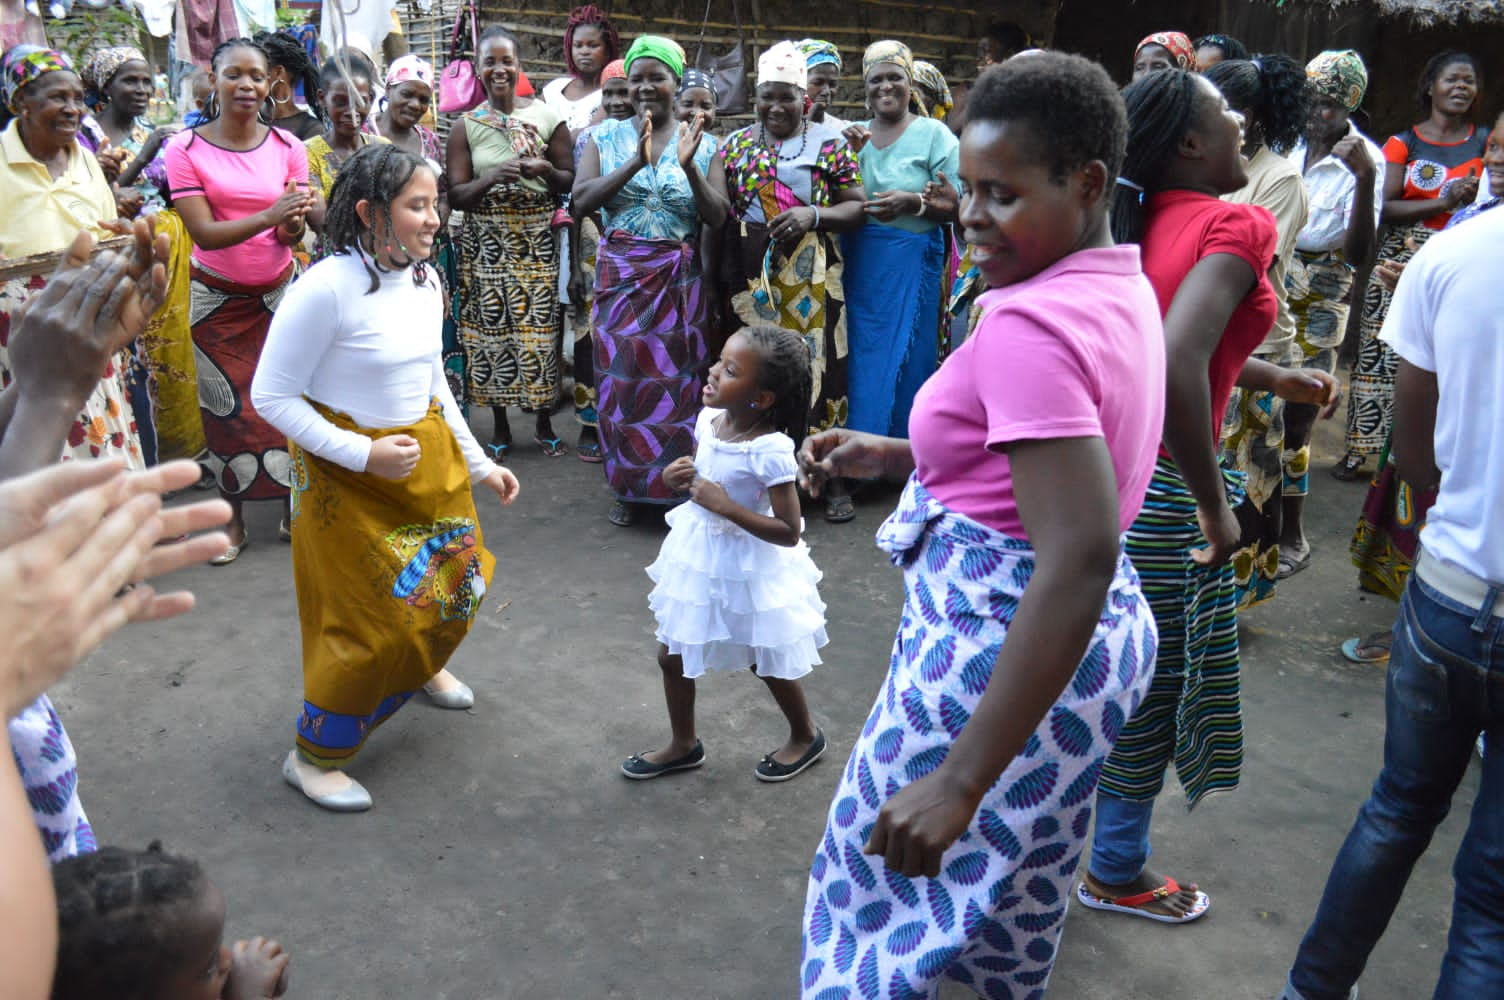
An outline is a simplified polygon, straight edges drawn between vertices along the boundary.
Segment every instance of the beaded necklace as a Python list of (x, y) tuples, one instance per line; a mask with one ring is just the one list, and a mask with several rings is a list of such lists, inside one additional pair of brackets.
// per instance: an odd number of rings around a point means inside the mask
[(783, 156), (782, 150), (786, 140), (780, 141), (776, 148), (769, 144), (765, 125), (759, 124), (759, 143), (767, 150), (774, 153), (778, 161), (789, 162), (798, 160), (804, 153), (807, 142), (807, 120), (801, 121), (800, 133), (801, 141), (798, 149), (793, 156)]

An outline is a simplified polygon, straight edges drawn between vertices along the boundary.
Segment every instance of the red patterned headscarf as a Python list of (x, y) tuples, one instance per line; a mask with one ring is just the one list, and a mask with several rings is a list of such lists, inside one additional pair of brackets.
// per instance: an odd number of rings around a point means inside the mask
[(1139, 42), (1135, 50), (1135, 58), (1146, 45), (1158, 45), (1167, 49), (1180, 69), (1195, 70), (1195, 46), (1187, 35), (1177, 30), (1150, 34)]
[(578, 27), (585, 26), (596, 27), (601, 32), (606, 54), (605, 62), (609, 63), (621, 57), (622, 51), (618, 32), (606, 14), (593, 5), (587, 4), (574, 9), (569, 16), (563, 39), (564, 59), (569, 76), (578, 76), (578, 71), (573, 61), (572, 46), (575, 32)]

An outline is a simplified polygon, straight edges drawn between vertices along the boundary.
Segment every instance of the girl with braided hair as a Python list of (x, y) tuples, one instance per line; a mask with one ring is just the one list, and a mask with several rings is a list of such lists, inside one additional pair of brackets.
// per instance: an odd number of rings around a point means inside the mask
[(443, 298), (437, 275), (427, 265), (439, 229), (437, 174), (424, 158), (388, 144), (363, 148), (346, 163), (335, 183), (324, 225), (330, 256), (313, 266), (290, 291), (273, 322), (251, 392), (257, 409), (291, 442), (293, 563), (302, 629), (305, 701), (297, 723), (296, 746), (283, 765), (284, 778), (318, 805), (334, 811), (361, 811), (372, 806), (367, 790), (340, 770), (357, 756), (368, 735), (422, 688), (440, 708), (473, 707), (474, 693), (443, 668), (470, 628), (491, 577), (494, 560), (484, 547), (471, 487), (485, 484), (507, 505), (517, 496), (518, 482), (509, 471), (492, 463), (472, 435), (449, 388), (442, 361)]
[(1154, 615), (1159, 641), (1150, 687), (1136, 711), (1130, 713), (1101, 769), (1090, 865), (1076, 895), (1084, 906), (1173, 924), (1198, 919), (1211, 903), (1205, 892), (1148, 870), (1149, 832), (1154, 805), (1172, 760), (1190, 808), (1209, 794), (1237, 787), (1243, 754), (1236, 593), (1230, 561), (1241, 533), (1233, 510), (1242, 497), (1241, 476), (1221, 466), (1217, 433), (1235, 384), (1300, 402), (1326, 403), (1329, 386), (1251, 357), (1274, 323), (1278, 304), (1269, 277), (1277, 236), (1274, 218), (1267, 208), (1222, 200), (1249, 182), (1242, 155), (1243, 120), (1207, 79), (1179, 68), (1149, 73), (1123, 91), (1130, 131), (1112, 213), (1113, 236), (1119, 244), (1138, 244), (1164, 320), (1167, 367), (1163, 440), (1142, 510), (1126, 532), (1126, 547)]
[(280, 997), (287, 991), (289, 958), (279, 943), (259, 937), (224, 946), (225, 898), (194, 861), (166, 854), (157, 842), (142, 851), (114, 847), (63, 861), (51, 869), (59, 917), (59, 946), (51, 1000), (256, 1000)]
[[(260, 32), (254, 38), (267, 52), (269, 68), (269, 82), (268, 95), (274, 109), (272, 123), (306, 142), (322, 134), (325, 127), (320, 119), (317, 98), (320, 87), (320, 72), (301, 42), (287, 31)], [(313, 113), (297, 104), (299, 87), (307, 105), (313, 109)]]
[(673, 736), (665, 748), (631, 755), (621, 766), (628, 779), (645, 780), (702, 766), (707, 756), (694, 728), (695, 681), (707, 671), (752, 669), (767, 686), (789, 723), (789, 739), (757, 763), (755, 777), (766, 782), (789, 781), (824, 754), (827, 742), (810, 715), (799, 680), (821, 661), (817, 649), (826, 643), (824, 609), (816, 587), (821, 576), (800, 536), (803, 527), (796, 487), (795, 443), (805, 437), (812, 386), (811, 356), (804, 337), (792, 331), (769, 326), (749, 326), (730, 336), (708, 376), (695, 429), (696, 453), (673, 461), (663, 472), (664, 484), (690, 499), (665, 515), (670, 531), (647, 573), (656, 583), (648, 601), (657, 621), (658, 656)]

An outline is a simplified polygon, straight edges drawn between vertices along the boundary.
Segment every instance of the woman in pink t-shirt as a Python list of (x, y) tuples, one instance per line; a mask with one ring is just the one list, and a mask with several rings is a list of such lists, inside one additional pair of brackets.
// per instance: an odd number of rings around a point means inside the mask
[(233, 39), (215, 49), (211, 69), (212, 94), (207, 122), (174, 138), (165, 158), (174, 204), (195, 245), (190, 269), (192, 334), (198, 353), (199, 396), (210, 459), (222, 495), (235, 509), (229, 530), (231, 545), (213, 564), (232, 563), (248, 543), (241, 505), (244, 500), (288, 499), (291, 463), (285, 437), (256, 414), (249, 391), (274, 308), (295, 270), (291, 248), (303, 239), (306, 216), (318, 203), (308, 188), (308, 167), (303, 145), (293, 136), (261, 121), (268, 94), (268, 59), (262, 45), (247, 39)]
[(1153, 619), (1120, 539), (1139, 509), (1155, 460), (1162, 422), (1165, 359), (1159, 309), (1134, 247), (1114, 247), (1106, 214), (1123, 154), (1126, 123), (1118, 90), (1100, 66), (1076, 56), (1045, 52), (987, 70), (971, 92), (960, 150), (961, 223), (989, 287), (979, 328), (918, 391), (906, 441), (839, 429), (812, 436), (801, 451), (802, 474), (813, 492), (835, 476), (908, 478), (900, 506), (879, 531), (879, 544), (904, 571), (906, 600), (888, 676), (852, 754), (811, 869), (804, 919), (803, 997), (846, 995), (880, 981), (894, 994), (930, 996), (950, 977), (997, 995), (1034, 995), (1049, 978), (1072, 875), (1086, 834), (1096, 777), (1118, 731), (1149, 685), (1155, 647)]
[(1127, 532), (1127, 547), (1152, 607), (1160, 641), (1149, 693), (1123, 729), (1101, 773), (1089, 871), (1076, 893), (1083, 905), (1175, 924), (1195, 920), (1210, 906), (1206, 894), (1146, 869), (1153, 804), (1171, 760), (1192, 807), (1208, 793), (1235, 787), (1243, 754), (1238, 687), (1237, 598), (1230, 558), (1238, 545), (1241, 529), (1232, 508), (1241, 496), (1241, 475), (1224, 471), (1219, 461), (1218, 431), (1234, 385), (1301, 402), (1328, 404), (1335, 398), (1336, 381), (1324, 373), (1293, 371), (1251, 358), (1274, 322), (1277, 304), (1268, 274), (1277, 243), (1274, 218), (1266, 208), (1220, 200), (1248, 183), (1241, 147), (1242, 119), (1207, 79), (1179, 69), (1150, 73), (1124, 90), (1129, 122), (1128, 150), (1113, 215), (1113, 234), (1121, 244), (1140, 244), (1146, 273), (1163, 311), (1168, 368), (1162, 450), (1141, 513)]

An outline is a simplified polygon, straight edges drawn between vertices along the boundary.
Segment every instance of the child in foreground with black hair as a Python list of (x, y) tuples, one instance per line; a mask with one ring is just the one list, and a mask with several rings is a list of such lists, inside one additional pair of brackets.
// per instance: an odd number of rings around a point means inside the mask
[(370, 733), (423, 688), (439, 708), (470, 709), (475, 694), (444, 668), (472, 624), (495, 564), (484, 547), (471, 487), (484, 484), (506, 505), (518, 494), (516, 477), (485, 457), (452, 396), (442, 362), (442, 296), (437, 276), (427, 265), (439, 229), (437, 175), (424, 158), (388, 144), (364, 148), (346, 163), (333, 187), (324, 239), (333, 254), (310, 269), (284, 298), (274, 318), (251, 391), (256, 407), (291, 443), (293, 565), (303, 642), (304, 705), (297, 721), (297, 744), (284, 763), (283, 778), (322, 808), (356, 812), (372, 806), (367, 791), (340, 769), (356, 757)]
[(279, 944), (260, 937), (239, 941), (232, 948), (224, 946), (225, 900), (196, 862), (166, 854), (157, 842), (140, 852), (114, 847), (65, 860), (52, 868), (59, 918), (59, 949), (50, 1000), (270, 1000), (286, 994), (289, 957)]
[(816, 587), (821, 576), (801, 539), (802, 521), (796, 487), (795, 443), (804, 436), (811, 395), (810, 355), (802, 337), (790, 331), (759, 325), (730, 336), (701, 393), (705, 405), (696, 424), (697, 455), (676, 460), (664, 470), (664, 483), (691, 499), (665, 516), (671, 529), (648, 573), (656, 584), (648, 600), (658, 622), (659, 657), (673, 740), (664, 749), (631, 755), (621, 766), (626, 778), (644, 780), (703, 766), (706, 756), (694, 726), (695, 680), (709, 670), (755, 669), (790, 723), (789, 741), (763, 758), (754, 771), (760, 780), (778, 783), (792, 778), (816, 762), (826, 749), (824, 734), (813, 723), (798, 680), (820, 662), (817, 648), (826, 644), (824, 609)]

